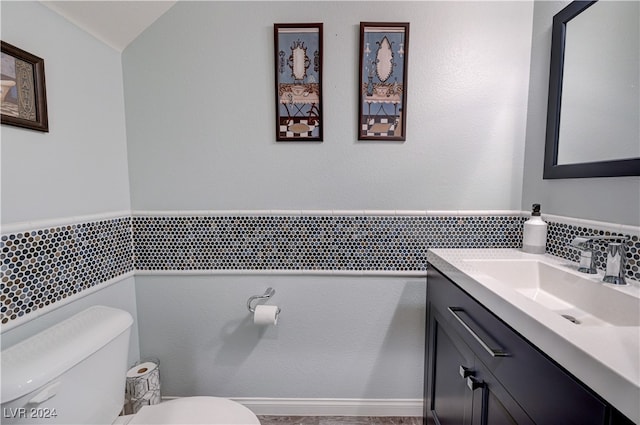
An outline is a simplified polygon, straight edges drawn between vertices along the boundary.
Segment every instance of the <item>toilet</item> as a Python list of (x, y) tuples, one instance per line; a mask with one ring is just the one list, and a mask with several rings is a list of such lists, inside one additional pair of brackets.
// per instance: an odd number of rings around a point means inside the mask
[(259, 420), (249, 409), (236, 402), (224, 398), (203, 396), (179, 398), (151, 406), (145, 406), (133, 415), (119, 416), (123, 406), (129, 340), (133, 319), (129, 313), (118, 309), (101, 306), (93, 306), (1, 352), (1, 424), (116, 424), (121, 425), (184, 424), (239, 425), (260, 425)]

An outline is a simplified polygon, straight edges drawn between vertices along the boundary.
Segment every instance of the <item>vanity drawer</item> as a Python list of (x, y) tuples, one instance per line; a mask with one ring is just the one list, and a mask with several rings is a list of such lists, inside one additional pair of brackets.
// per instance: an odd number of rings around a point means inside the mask
[(545, 424), (555, 423), (583, 425), (592, 424), (605, 424), (607, 416), (607, 405), (597, 396), (539, 350), (451, 281), (430, 265), (428, 271), (427, 288), (430, 308), (435, 308), (471, 349), (479, 359), (536, 423)]

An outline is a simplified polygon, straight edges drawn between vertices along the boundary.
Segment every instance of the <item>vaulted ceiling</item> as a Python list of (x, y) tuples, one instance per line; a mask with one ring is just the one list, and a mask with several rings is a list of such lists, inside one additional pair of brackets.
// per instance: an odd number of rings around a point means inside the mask
[(56, 12), (71, 22), (118, 51), (122, 51), (149, 26), (177, 2), (176, 1), (162, 0), (117, 1), (95, 0), (73, 1), (43, 1), (42, 4)]

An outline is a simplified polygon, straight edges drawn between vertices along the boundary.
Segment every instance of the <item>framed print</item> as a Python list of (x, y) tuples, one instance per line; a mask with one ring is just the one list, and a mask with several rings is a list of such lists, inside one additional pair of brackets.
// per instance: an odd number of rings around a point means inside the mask
[(275, 68), (276, 118), (276, 141), (306, 141), (310, 142), (323, 140), (322, 99), (322, 23), (312, 23), (310, 24), (274, 24)]
[(382, 23), (360, 22), (360, 29), (359, 102), (358, 140), (373, 140), (406, 141), (406, 121), (407, 73), (409, 38), (409, 23)]
[(48, 122), (45, 81), (44, 66), (44, 60), (3, 41), (1, 41), (1, 108), (0, 123), (41, 131), (48, 132)]

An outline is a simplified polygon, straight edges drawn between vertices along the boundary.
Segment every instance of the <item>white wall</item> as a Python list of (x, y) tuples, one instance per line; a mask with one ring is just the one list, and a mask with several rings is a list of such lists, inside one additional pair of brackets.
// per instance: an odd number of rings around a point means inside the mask
[[(267, 209), (520, 209), (531, 32), (532, 2), (179, 2), (125, 50), (123, 56), (130, 177), (133, 209), (150, 210)], [(360, 142), (356, 141), (359, 21), (410, 21), (407, 127), (406, 143)], [(315, 144), (275, 142), (273, 22), (324, 22), (324, 142)]]
[(44, 59), (49, 121), (49, 134), (3, 125), (1, 130), (2, 224), (125, 210), (130, 209), (122, 73), (120, 53), (108, 47), (37, 2), (10, 2), (2, 2), (2, 15), (1, 38), (5, 41)]
[(569, 3), (559, 2), (536, 1), (534, 9), (533, 30), (531, 53), (531, 80), (529, 90), (526, 143), (522, 201), (521, 209), (529, 210), (532, 203), (542, 203), (543, 212), (557, 215), (631, 225), (640, 226), (640, 177), (620, 177), (598, 178), (542, 180), (543, 170), (551, 43), (551, 29), (553, 16)]

